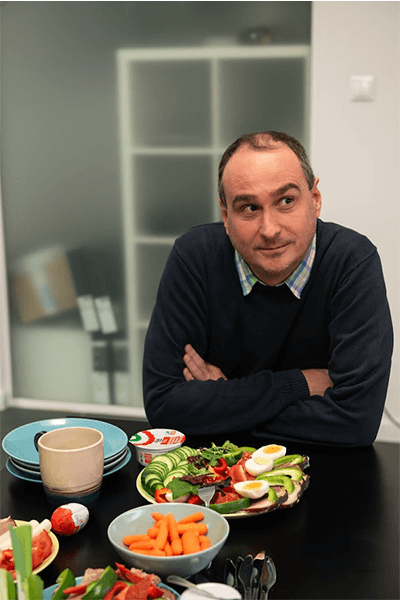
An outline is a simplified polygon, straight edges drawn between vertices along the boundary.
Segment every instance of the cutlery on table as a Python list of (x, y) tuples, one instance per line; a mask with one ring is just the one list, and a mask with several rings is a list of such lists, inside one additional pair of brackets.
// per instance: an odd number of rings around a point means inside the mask
[(238, 578), (244, 590), (243, 596), (244, 600), (252, 600), (253, 570), (253, 558), (251, 555), (247, 555), (240, 564), (238, 574)]
[(266, 568), (266, 561), (265, 552), (263, 551), (256, 555), (253, 561), (253, 573), (252, 596), (252, 600), (258, 600), (261, 596), (262, 575), (264, 567)]
[(186, 588), (195, 590), (197, 595), (198, 594), (206, 598), (210, 598), (214, 600), (224, 600), (224, 599), (208, 591), (198, 587), (199, 586), (177, 575), (169, 575), (166, 579), (167, 583), (175, 584)]
[(223, 579), (225, 584), (235, 588), (237, 589), (236, 568), (236, 566), (234, 562), (229, 558), (227, 558), (225, 563), (224, 572), (224, 577)]
[(267, 600), (268, 598), (269, 591), (275, 583), (277, 578), (276, 569), (273, 560), (267, 556), (265, 560), (265, 564), (262, 575), (261, 580), (261, 592), (259, 596), (260, 600)]
[(244, 593), (244, 590), (238, 576), (241, 563), (243, 562), (243, 558), (240, 556), (237, 557), (235, 568), (235, 590), (236, 588), (243, 597)]
[(211, 500), (215, 493), (215, 485), (210, 485), (212, 486), (201, 487), (199, 488), (197, 493), (200, 498), (205, 504), (206, 507), (209, 507), (210, 503)]

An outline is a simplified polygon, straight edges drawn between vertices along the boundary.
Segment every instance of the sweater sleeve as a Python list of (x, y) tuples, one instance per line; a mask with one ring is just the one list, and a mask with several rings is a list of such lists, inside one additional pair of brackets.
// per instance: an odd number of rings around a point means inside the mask
[(380, 260), (376, 251), (362, 261), (343, 278), (330, 302), (330, 321), (329, 328), (331, 348), (328, 369), (334, 386), (326, 391), (324, 396), (310, 396), (288, 406), (281, 413), (258, 428), (258, 435), (311, 442), (315, 443), (346, 446), (364, 446), (372, 444), (376, 437), (382, 416), (389, 378), (393, 345), (393, 331)]
[(186, 381), (183, 376), (183, 357), (185, 345), (190, 342), (202, 357), (208, 352), (209, 308), (207, 282), (207, 261), (195, 260), (184, 260), (176, 245), (170, 255), (160, 283), (156, 303), (146, 337), (143, 366), (143, 387), (146, 415), (153, 427), (174, 427), (188, 434), (214, 434), (250, 430), (265, 419), (271, 419), (292, 403), (307, 397), (309, 393), (305, 378), (299, 369), (292, 369), (276, 373), (266, 370), (241, 378), (213, 381)]

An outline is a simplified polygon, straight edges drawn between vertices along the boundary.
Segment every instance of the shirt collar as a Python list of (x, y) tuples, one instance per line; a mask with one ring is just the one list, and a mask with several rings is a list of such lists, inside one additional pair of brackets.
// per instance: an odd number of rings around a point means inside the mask
[[(316, 234), (315, 232), (313, 239), (306, 256), (297, 267), (280, 285), (286, 284), (296, 298), (300, 299), (303, 290), (309, 278), (315, 256), (316, 244)], [(253, 272), (237, 251), (235, 249), (235, 264), (237, 269), (242, 290), (244, 296), (248, 295), (257, 281), (264, 285)]]

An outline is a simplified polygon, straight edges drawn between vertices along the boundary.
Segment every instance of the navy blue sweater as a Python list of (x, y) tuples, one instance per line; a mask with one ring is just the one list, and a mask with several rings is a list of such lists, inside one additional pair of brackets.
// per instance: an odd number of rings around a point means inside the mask
[[(299, 300), (286, 286), (270, 287), (256, 283), (250, 295), (243, 295), (234, 261), (234, 250), (221, 222), (195, 227), (177, 240), (167, 262), (160, 284), (156, 303), (146, 337), (143, 370), (144, 403), (147, 416), (153, 427), (173, 427), (190, 434), (221, 434), (248, 430), (263, 443), (282, 440), (348, 446), (369, 445), (374, 441), (381, 421), (389, 376), (393, 341), (393, 333), (380, 260), (375, 246), (365, 237), (349, 229), (319, 220), (317, 226), (317, 248), (311, 274)], [(184, 347), (189, 342), (204, 359), (222, 370), (229, 381), (186, 381), (182, 375)], [(302, 369), (327, 367), (334, 386), (322, 396), (311, 396)]]

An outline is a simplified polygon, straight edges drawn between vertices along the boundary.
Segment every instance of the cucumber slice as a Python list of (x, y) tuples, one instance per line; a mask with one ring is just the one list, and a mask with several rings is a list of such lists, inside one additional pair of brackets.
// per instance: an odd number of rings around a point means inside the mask
[(189, 467), (187, 461), (182, 461), (175, 469), (171, 470), (164, 480), (164, 486), (168, 488), (168, 483), (173, 479), (177, 477), (180, 477), (188, 474), (189, 470)]
[(245, 509), (249, 507), (251, 503), (250, 499), (244, 496), (243, 498), (233, 501), (223, 503), (213, 504), (209, 506), (209, 508), (221, 514), (228, 514), (238, 512)]
[(185, 457), (194, 456), (198, 455), (199, 454), (199, 450), (198, 449), (194, 449), (188, 446), (182, 446), (178, 449), (181, 450), (185, 455)]
[(166, 465), (168, 471), (172, 470), (178, 463), (179, 462), (176, 457), (172, 456), (170, 458), (170, 452), (169, 454), (168, 452), (164, 454), (153, 458), (149, 466), (155, 461), (158, 463), (162, 463)]

